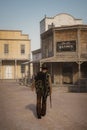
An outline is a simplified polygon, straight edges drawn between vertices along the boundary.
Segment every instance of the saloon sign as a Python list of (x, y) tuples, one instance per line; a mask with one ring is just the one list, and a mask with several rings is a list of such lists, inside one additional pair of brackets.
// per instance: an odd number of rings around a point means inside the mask
[(76, 41), (74, 40), (72, 41), (67, 41), (57, 42), (56, 47), (57, 52), (70, 51), (76, 51)]

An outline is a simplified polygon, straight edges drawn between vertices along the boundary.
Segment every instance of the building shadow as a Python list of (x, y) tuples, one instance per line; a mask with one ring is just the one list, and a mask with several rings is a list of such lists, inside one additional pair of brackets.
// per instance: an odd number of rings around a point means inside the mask
[(24, 108), (31, 110), (34, 116), (37, 118), (36, 109), (36, 108), (35, 104), (30, 104), (28, 105)]

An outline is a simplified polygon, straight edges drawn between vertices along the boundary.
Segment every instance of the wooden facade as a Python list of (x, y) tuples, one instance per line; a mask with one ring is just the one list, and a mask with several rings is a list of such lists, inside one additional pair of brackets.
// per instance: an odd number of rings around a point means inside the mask
[(65, 26), (57, 27), (53, 27), (50, 29), (41, 34), (41, 44), (42, 54), (42, 58), (41, 62), (47, 62), (49, 66), (49, 70), (52, 76), (53, 83), (55, 84), (59, 84), (61, 85), (65, 83), (68, 84), (74, 84), (78, 82), (79, 82), (80, 79), (87, 78), (87, 25), (74, 25), (70, 26)]

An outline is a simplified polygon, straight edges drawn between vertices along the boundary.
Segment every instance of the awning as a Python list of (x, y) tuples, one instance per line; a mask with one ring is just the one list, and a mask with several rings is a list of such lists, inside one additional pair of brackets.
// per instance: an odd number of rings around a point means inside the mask
[(43, 62), (41, 63), (46, 62), (77, 62), (79, 60), (72, 58), (74, 59), (70, 58), (64, 58), (52, 57), (48, 57), (50, 58), (45, 58), (40, 60), (40, 62)]
[(41, 61), (29, 61), (21, 63), (24, 65), (32, 63), (39, 63)]

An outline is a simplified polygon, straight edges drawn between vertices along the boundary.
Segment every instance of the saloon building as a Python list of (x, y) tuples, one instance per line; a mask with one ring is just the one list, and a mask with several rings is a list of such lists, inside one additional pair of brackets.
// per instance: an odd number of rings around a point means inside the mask
[(49, 67), (49, 70), (52, 76), (52, 80), (54, 84), (60, 84), (58, 85), (67, 84), (75, 84), (79, 82), (81, 78), (82, 79), (87, 79), (87, 25), (83, 25), (82, 20), (80, 19), (76, 19), (72, 16), (68, 14), (64, 14), (60, 14), (52, 18), (45, 17), (40, 23), (40, 29), (41, 45), (42, 59), (39, 61), (42, 63), (46, 61)]
[(0, 79), (16, 79), (23, 78), (21, 77), (25, 75), (26, 74), (27, 76), (28, 71), (28, 67), (27, 63), (25, 66), (23, 63), (29, 61), (30, 57), (30, 48), (31, 50), (30, 44), (30, 40), (28, 36), (29, 35), (23, 34), (22, 33), (22, 32), (18, 30), (0, 30)]

